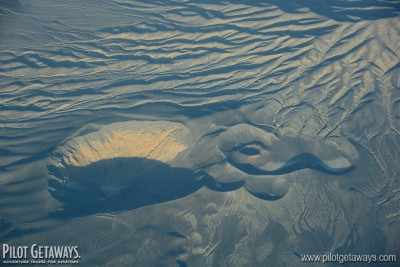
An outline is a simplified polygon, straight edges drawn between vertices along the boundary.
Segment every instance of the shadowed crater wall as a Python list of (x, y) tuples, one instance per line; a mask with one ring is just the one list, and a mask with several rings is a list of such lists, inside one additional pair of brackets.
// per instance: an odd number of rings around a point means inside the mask
[(59, 216), (73, 217), (88, 214), (114, 212), (133, 209), (153, 204), (161, 203), (181, 198), (191, 194), (199, 189), (209, 182), (211, 182), (210, 177), (205, 176), (184, 168), (172, 167), (160, 161), (142, 158), (114, 158), (99, 161), (86, 166), (68, 166), (68, 177), (62, 177), (56, 167), (52, 166), (48, 167), (50, 174), (58, 178), (49, 180), (49, 189), (51, 194), (62, 203), (64, 210)]

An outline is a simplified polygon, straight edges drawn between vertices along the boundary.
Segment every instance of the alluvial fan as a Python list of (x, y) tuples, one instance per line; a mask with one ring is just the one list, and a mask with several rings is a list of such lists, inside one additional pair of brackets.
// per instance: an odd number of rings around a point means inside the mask
[[(152, 266), (299, 266), (305, 254), (395, 255), (400, 260), (398, 237), (400, 224), (400, 0), (266, 0), (186, 1), (98, 0), (57, 2), (53, 1), (0, 1), (0, 224), (6, 229), (0, 231), (0, 243), (23, 246), (37, 243), (78, 246), (82, 265)], [(396, 265), (393, 259), (384, 266)]]

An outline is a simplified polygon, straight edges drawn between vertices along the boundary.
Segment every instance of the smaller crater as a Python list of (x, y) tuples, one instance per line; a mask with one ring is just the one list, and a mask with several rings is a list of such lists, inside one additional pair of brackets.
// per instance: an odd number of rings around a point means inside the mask
[(238, 150), (241, 153), (245, 155), (252, 156), (258, 155), (260, 154), (260, 150), (256, 148), (247, 146), (245, 147), (243, 147)]

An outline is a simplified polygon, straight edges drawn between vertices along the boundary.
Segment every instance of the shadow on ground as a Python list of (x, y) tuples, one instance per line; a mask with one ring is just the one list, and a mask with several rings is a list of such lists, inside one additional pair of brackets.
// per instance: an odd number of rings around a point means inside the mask
[(115, 158), (98, 161), (87, 166), (79, 167), (68, 167), (66, 176), (53, 166), (48, 166), (51, 176), (56, 179), (49, 179), (49, 190), (52, 196), (62, 203), (64, 210), (51, 214), (58, 218), (65, 218), (82, 216), (91, 214), (115, 212), (134, 209), (149, 205), (156, 204), (178, 199), (189, 195), (203, 187), (214, 182), (213, 178), (201, 172), (195, 172), (184, 168), (172, 167), (160, 161), (141, 158)]

